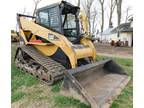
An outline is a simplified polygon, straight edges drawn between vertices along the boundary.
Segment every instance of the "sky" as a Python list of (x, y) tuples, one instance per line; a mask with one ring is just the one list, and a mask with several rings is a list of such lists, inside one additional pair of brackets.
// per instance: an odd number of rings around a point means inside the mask
[[(16, 27), (16, 14), (19, 13), (24, 13), (25, 10), (25, 14), (32, 14), (34, 9), (34, 1), (32, 0), (13, 0), (13, 4), (14, 4), (13, 8), (11, 10), (11, 23), (10, 27), (11, 26), (10, 28), (15, 29)], [(43, 0), (39, 3), (38, 8), (51, 4), (62, 1), (60, 0)], [(123, 4), (122, 7), (123, 5), (122, 9), (123, 8), (122, 12), (124, 13), (126, 12), (124, 12), (127, 6), (129, 6), (134, 7), (132, 6), (132, 2), (131, 2), (132, 0), (123, 0)], [(117, 24), (117, 21), (116, 10), (115, 8), (115, 12), (113, 18), (114, 26), (118, 25)], [(105, 19), (105, 24), (104, 29), (107, 29), (108, 25), (108, 19)], [(75, 3), (75, 0), (66, 0), (75, 5), (76, 1)], [(108, 15), (105, 11), (105, 17), (109, 18), (108, 17)], [(132, 14), (132, 9), (130, 13)], [(124, 14), (123, 14), (124, 16), (126, 15)], [(105, 3), (107, 3), (106, 1)], [(124, 22), (124, 19), (123, 20)]]

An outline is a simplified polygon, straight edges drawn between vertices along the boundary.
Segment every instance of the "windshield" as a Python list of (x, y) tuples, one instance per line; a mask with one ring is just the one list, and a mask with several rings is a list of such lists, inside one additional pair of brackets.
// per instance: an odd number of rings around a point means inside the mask
[(71, 14), (62, 15), (62, 22), (64, 30), (64, 34), (69, 37), (76, 37), (77, 36), (76, 23), (76, 19), (75, 15), (74, 15), (70, 13)]
[[(72, 29), (76, 28), (75, 15), (71, 14), (66, 14), (68, 15), (62, 15), (63, 25), (64, 25), (64, 29)], [(65, 20), (66, 20), (66, 21), (65, 22)]]
[(61, 27), (59, 17), (59, 7), (55, 7), (51, 8), (49, 10), (49, 8), (38, 12), (38, 23), (44, 25), (42, 26), (48, 27), (58, 32), (61, 32)]

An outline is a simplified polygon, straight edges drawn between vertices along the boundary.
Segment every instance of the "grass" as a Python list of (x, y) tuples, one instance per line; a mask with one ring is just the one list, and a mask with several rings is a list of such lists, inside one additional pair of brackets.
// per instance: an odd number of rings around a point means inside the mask
[(15, 52), (14, 52), (16, 49), (16, 45), (13, 45), (12, 48), (13, 52), (12, 50), (12, 61), (11, 65), (12, 63), (11, 74), (11, 80), (12, 78), (11, 83), (11, 88), (12, 86), (11, 91), (12, 91), (11, 95), (11, 98), (12, 102), (15, 102), (19, 100), (25, 96), (26, 94), (27, 93), (19, 92), (18, 89), (23, 86), (24, 87), (29, 87), (31, 86), (39, 83), (39, 80), (38, 80), (30, 75), (27, 74), (22, 71), (21, 71), (15, 67), (13, 59), (14, 59), (14, 56)]
[(39, 81), (30, 75), (26, 74), (21, 71), (20, 71), (13, 66), (12, 67), (12, 79), (11, 83), (12, 89), (11, 88), (12, 93), (11, 98), (12, 96), (12, 102), (16, 101), (20, 99), (24, 96), (24, 93), (16, 91), (19, 89), (19, 88), (23, 86), (24, 87), (30, 87), (31, 86), (39, 83)]
[(11, 69), (12, 73), (12, 79), (11, 83), (12, 87), (12, 91), (14, 91), (19, 88), (19, 87), (24, 86), (28, 87), (34, 85), (34, 84), (38, 84), (39, 82), (37, 79), (32, 76), (25, 73), (19, 70), (14, 66), (12, 66), (12, 71)]
[[(12, 44), (12, 62), (11, 75), (12, 81), (11, 79), (12, 93), (11, 97), (12, 103), (13, 103), (25, 98), (29, 98), (32, 100), (38, 99), (42, 100), (43, 99), (48, 100), (48, 103), (52, 104), (53, 103), (56, 108), (68, 108), (66, 107), (75, 108), (89, 108), (91, 107), (87, 105), (83, 103), (82, 103), (78, 100), (71, 97), (67, 97), (60, 95), (60, 91), (62, 83), (62, 81), (57, 82), (56, 84), (51, 87), (50, 86), (50, 91), (45, 94), (43, 93), (47, 90), (44, 88), (44, 89), (40, 87), (41, 88), (36, 88), (39, 90), (33, 91), (30, 93), (20, 91), (21, 87), (23, 87), (27, 88), (32, 87), (36, 85), (40, 85), (40, 81), (33, 77), (16, 68), (13, 62), (13, 60), (16, 48), (16, 44)], [(132, 108), (133, 106), (132, 101), (133, 103), (132, 97), (133, 99), (133, 83), (132, 85), (133, 79), (133, 61), (130, 59), (114, 58), (102, 56), (97, 56), (97, 61), (103, 60), (106, 59), (112, 59), (122, 66), (127, 73), (131, 78), (131, 79), (127, 86), (113, 103), (110, 108)], [(34, 87), (33, 89), (35, 89)]]
[(26, 93), (20, 92), (14, 92), (12, 98), (13, 96), (12, 101), (13, 102), (15, 102), (22, 98), (22, 97), (26, 96)]
[(53, 84), (51, 91), (55, 93), (60, 91), (61, 85), (62, 85), (62, 81), (57, 82), (54, 86)]
[(71, 97), (60, 96), (56, 96), (55, 98), (54, 96), (54, 101), (55, 105), (60, 107), (69, 106), (76, 106), (76, 108), (92, 108), (90, 106), (80, 102), (80, 101)]

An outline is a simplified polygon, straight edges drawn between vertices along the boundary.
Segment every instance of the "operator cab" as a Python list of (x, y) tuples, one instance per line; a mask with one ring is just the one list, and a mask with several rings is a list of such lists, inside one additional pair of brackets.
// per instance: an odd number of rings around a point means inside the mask
[(77, 44), (79, 43), (80, 39), (80, 35), (79, 22), (78, 17), (80, 8), (69, 3), (64, 1), (60, 2), (62, 3), (57, 3), (52, 5), (41, 8), (37, 10), (37, 15), (36, 22), (42, 26), (43, 26), (54, 31), (62, 34), (66, 36), (72, 43)]

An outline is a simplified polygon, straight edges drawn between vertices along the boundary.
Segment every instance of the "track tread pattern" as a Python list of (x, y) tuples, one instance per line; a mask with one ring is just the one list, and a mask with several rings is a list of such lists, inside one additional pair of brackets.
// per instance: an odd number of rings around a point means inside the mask
[(55, 61), (49, 57), (47, 57), (43, 55), (39, 52), (32, 46), (28, 46), (29, 45), (25, 46), (20, 46), (19, 48), (27, 54), (32, 58), (39, 64), (43, 66), (45, 68), (46, 68), (48, 73), (52, 75), (51, 76), (54, 78), (54, 82), (63, 78), (64, 76), (64, 74), (66, 71), (65, 67), (63, 66), (59, 63)]

